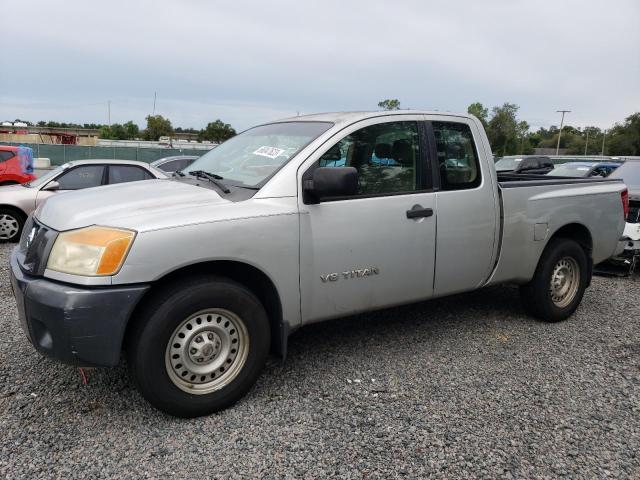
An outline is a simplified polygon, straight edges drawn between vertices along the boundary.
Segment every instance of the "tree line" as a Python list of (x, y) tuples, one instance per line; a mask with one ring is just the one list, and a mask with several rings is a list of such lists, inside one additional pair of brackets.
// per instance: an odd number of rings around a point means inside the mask
[[(556, 148), (560, 131), (557, 126), (541, 127), (533, 132), (527, 122), (518, 118), (519, 105), (507, 102), (490, 110), (478, 101), (468, 106), (467, 112), (478, 118), (486, 130), (493, 152), (498, 156), (509, 155), (532, 154), (536, 148)], [(606, 130), (593, 126), (582, 127), (564, 126), (560, 138), (560, 148), (567, 154), (640, 156), (640, 112), (636, 112)], [(176, 133), (189, 133), (196, 134), (199, 141), (223, 142), (236, 134), (235, 128), (219, 119), (209, 123), (202, 129), (173, 127), (170, 120), (160, 115), (147, 115), (146, 120), (146, 128), (142, 130), (132, 120), (122, 124), (82, 124), (38, 121), (36, 126), (58, 128), (86, 128), (99, 130), (99, 136), (104, 139), (125, 140), (141, 139), (155, 141), (164, 136), (170, 137)], [(399, 99), (387, 99), (378, 103), (378, 107), (385, 110), (400, 110)], [(32, 126), (32, 122), (16, 119), (16, 122), (22, 122)]]
[[(587, 155), (640, 156), (640, 112), (633, 113), (620, 122), (614, 124), (611, 128), (604, 130), (594, 126), (588, 126), (582, 128), (564, 124), (561, 136), (559, 126), (552, 126), (548, 128), (541, 127), (533, 132), (527, 122), (518, 118), (519, 105), (507, 102), (500, 106), (494, 106), (491, 111), (480, 102), (475, 102), (468, 106), (467, 112), (477, 117), (484, 126), (494, 154), (501, 156), (506, 155), (532, 154), (536, 148), (556, 148), (560, 134), (560, 148), (568, 155)], [(396, 99), (387, 99), (378, 103), (378, 107), (385, 110), (400, 110), (400, 101)]]
[[(177, 133), (187, 133), (196, 134), (199, 142), (204, 140), (219, 143), (224, 141), (236, 134), (235, 128), (219, 119), (213, 122), (208, 123), (204, 129), (173, 127), (171, 121), (161, 115), (147, 115), (146, 120), (146, 128), (140, 130), (139, 126), (132, 121), (122, 124), (114, 123), (110, 125), (89, 123), (82, 124), (51, 121), (40, 121), (34, 125), (39, 127), (79, 129), (92, 129), (99, 130), (99, 139), (130, 140), (141, 139), (151, 141), (156, 141), (165, 136), (170, 137)], [(29, 126), (34, 126), (32, 122), (16, 118), (15, 123), (20, 122), (25, 123)]]

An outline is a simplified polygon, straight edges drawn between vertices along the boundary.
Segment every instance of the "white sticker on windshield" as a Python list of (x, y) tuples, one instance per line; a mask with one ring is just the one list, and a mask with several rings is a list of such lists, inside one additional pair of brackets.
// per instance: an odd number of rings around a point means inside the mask
[(284, 152), (284, 149), (273, 147), (267, 146), (263, 146), (253, 152), (253, 154), (262, 156), (274, 159)]

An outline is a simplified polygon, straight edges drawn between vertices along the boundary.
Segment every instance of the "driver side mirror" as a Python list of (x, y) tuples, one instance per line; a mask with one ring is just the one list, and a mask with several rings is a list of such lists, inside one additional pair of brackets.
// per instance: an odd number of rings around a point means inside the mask
[(44, 191), (55, 191), (59, 190), (60, 186), (60, 184), (56, 181), (50, 181), (46, 186), (41, 189)]
[(314, 170), (311, 179), (303, 181), (303, 201), (307, 204), (318, 204), (322, 199), (330, 197), (342, 197), (355, 195), (358, 190), (358, 171), (353, 167), (319, 167)]

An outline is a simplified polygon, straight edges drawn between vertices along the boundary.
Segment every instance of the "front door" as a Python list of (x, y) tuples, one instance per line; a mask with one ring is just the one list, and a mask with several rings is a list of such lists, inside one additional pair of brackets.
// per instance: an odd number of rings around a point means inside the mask
[[(37, 193), (36, 202), (36, 207), (49, 197), (57, 193), (68, 191), (95, 187), (104, 184), (105, 170), (105, 165), (95, 165), (87, 164), (74, 167), (68, 169), (56, 178), (45, 184), (41, 190)], [(59, 184), (57, 190), (46, 190), (47, 186), (54, 181)]]
[(407, 303), (432, 296), (435, 252), (435, 200), (426, 159), (426, 137), (421, 115), (383, 117), (362, 122), (343, 131), (342, 138), (331, 141), (300, 168), (299, 183), (317, 167), (353, 166), (359, 171), (359, 192), (353, 197), (327, 200), (317, 204), (306, 205), (299, 194), (301, 235), (300, 268), (302, 318), (306, 323), (389, 305)]

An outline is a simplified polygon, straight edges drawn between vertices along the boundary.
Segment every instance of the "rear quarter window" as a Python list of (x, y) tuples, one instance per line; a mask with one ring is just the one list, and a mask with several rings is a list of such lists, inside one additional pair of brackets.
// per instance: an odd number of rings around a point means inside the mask
[(452, 122), (431, 122), (435, 138), (437, 161), (440, 177), (441, 190), (454, 190), (475, 188), (481, 184), (481, 174), (478, 156), (471, 129), (467, 124)]

